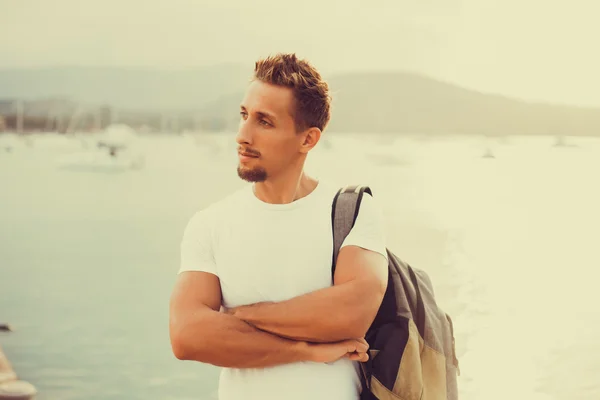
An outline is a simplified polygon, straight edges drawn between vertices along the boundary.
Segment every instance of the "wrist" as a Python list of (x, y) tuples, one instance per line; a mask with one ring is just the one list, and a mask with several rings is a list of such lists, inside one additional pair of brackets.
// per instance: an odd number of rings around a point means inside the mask
[(311, 343), (302, 341), (298, 341), (293, 343), (295, 349), (298, 356), (298, 361), (311, 361), (309, 362), (315, 361), (315, 345)]
[(246, 321), (248, 314), (246, 310), (250, 307), (247, 306), (240, 306), (231, 310), (231, 315), (243, 321), (247, 322), (249, 321)]
[(263, 320), (261, 316), (262, 315), (268, 314), (268, 306), (273, 302), (263, 302), (237, 307), (234, 310), (234, 316), (248, 323), (253, 324), (258, 323)]

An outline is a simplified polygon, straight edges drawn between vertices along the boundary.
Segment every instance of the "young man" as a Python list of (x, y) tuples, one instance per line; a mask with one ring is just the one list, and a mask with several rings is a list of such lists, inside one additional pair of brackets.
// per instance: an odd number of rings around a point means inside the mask
[(328, 86), (313, 67), (293, 54), (280, 54), (256, 62), (254, 77), (241, 104), (239, 132), (237, 138), (239, 157), (238, 176), (250, 184), (241, 190), (195, 214), (186, 227), (181, 244), (181, 263), (170, 306), (170, 330), (172, 349), (177, 359), (197, 361), (223, 367), (219, 387), (219, 399), (224, 400), (257, 399), (347, 400), (358, 399), (360, 391), (359, 362), (368, 360), (367, 344), (363, 337), (376, 315), (387, 286), (387, 262), (381, 213), (370, 196), (364, 197), (356, 223), (340, 251), (333, 281), (331, 274), (333, 248), (331, 218), (331, 205), (337, 189), (304, 173), (303, 169), (307, 155), (317, 143), (330, 118), (330, 100)]

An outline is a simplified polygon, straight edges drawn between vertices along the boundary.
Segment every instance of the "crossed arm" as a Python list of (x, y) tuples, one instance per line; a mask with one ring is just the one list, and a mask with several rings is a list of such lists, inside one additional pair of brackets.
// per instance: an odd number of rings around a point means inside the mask
[[(219, 366), (238, 368), (264, 367), (299, 361), (324, 361), (318, 357), (328, 357), (337, 349), (327, 348), (327, 355), (322, 347), (317, 354), (311, 343), (330, 343), (363, 337), (376, 314), (387, 286), (387, 263), (383, 255), (354, 246), (346, 246), (339, 253), (333, 286), (278, 303), (262, 303), (231, 309), (226, 313), (218, 312), (221, 304), (221, 294), (217, 276), (205, 273), (193, 273), (179, 280), (171, 297), (170, 312), (170, 333), (173, 352), (179, 359), (200, 361)], [(355, 346), (355, 342), (349, 342), (348, 346)], [(347, 349), (349, 353), (359, 350)]]
[(380, 254), (355, 246), (345, 246), (339, 253), (333, 286), (319, 290), (281, 302), (266, 302), (229, 309), (225, 311), (261, 330), (269, 332), (285, 338), (314, 342), (333, 342), (347, 339), (363, 337), (374, 319), (387, 287), (388, 272), (386, 259)]

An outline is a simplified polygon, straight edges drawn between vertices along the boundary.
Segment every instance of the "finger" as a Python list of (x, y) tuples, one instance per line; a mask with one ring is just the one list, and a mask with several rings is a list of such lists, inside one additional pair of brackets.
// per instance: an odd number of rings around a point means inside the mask
[(356, 340), (349, 340), (345, 342), (346, 348), (346, 352), (349, 353), (357, 352), (360, 345)]
[(347, 353), (346, 357), (353, 361), (357, 361), (364, 362), (368, 361), (369, 358), (368, 353), (359, 353), (353, 352), (355, 353)]
[(359, 352), (364, 353), (368, 351), (369, 346), (367, 342), (363, 340), (364, 341), (357, 341), (356, 347), (356, 351)]

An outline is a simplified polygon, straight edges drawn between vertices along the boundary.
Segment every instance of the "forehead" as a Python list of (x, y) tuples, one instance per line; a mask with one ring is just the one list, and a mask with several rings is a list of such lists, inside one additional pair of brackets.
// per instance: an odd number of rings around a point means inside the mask
[(263, 112), (274, 115), (280, 118), (293, 118), (294, 97), (293, 90), (289, 88), (255, 80), (248, 87), (244, 98), (241, 105), (246, 108), (249, 112)]

